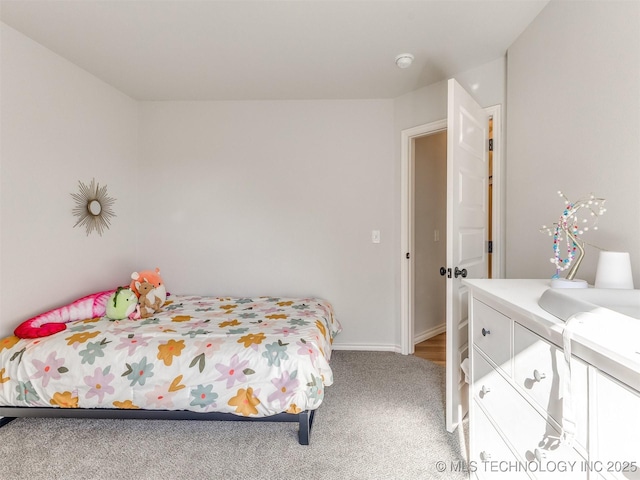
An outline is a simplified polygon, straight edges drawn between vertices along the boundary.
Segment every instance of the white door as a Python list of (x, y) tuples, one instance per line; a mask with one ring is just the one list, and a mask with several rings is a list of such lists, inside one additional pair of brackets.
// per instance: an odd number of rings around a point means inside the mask
[(486, 246), (488, 215), (487, 209), (488, 155), (488, 116), (478, 104), (453, 78), (448, 82), (447, 153), (447, 262), (448, 272), (446, 295), (447, 308), (446, 319), (447, 342), (446, 349), (446, 429), (451, 432), (458, 426), (468, 411), (468, 389), (460, 364), (468, 356), (468, 290), (461, 282), (464, 275), (468, 278), (487, 278)]

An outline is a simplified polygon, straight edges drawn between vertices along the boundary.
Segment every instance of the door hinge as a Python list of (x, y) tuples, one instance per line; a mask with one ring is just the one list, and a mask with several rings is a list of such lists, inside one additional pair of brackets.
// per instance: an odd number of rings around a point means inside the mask
[(493, 151), (493, 139), (489, 139), (489, 151)]
[(493, 253), (493, 243), (492, 241), (488, 241), (487, 244), (487, 253)]

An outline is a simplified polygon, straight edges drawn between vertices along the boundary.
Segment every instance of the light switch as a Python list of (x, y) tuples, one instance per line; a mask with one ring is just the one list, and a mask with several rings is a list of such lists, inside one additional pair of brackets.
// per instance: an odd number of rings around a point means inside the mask
[(440, 239), (440, 233), (438, 229), (434, 230), (434, 242), (438, 242)]
[(372, 230), (372, 236), (371, 234), (372, 243), (380, 243), (381, 239), (380, 232), (379, 230)]

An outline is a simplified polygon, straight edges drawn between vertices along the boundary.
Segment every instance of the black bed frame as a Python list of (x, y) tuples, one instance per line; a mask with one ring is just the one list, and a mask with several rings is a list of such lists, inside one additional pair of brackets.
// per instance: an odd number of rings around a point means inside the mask
[(315, 413), (315, 410), (308, 410), (295, 414), (282, 413), (265, 417), (247, 417), (239, 416), (229, 413), (219, 413), (213, 412), (201, 413), (183, 410), (170, 411), (166, 410), (120, 409), (97, 409), (37, 407), (8, 407), (0, 406), (0, 422), (0, 427), (20, 417), (71, 418), (118, 419), (151, 419), (174, 420), (201, 420), (234, 421), (283, 422), (299, 422), (298, 440), (301, 445), (309, 445), (309, 439)]

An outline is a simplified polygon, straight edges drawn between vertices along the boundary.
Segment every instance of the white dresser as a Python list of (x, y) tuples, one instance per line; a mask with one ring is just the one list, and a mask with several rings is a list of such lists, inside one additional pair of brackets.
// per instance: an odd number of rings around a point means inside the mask
[[(507, 480), (519, 478), (604, 479), (640, 479), (640, 329), (640, 319), (636, 329), (625, 330), (622, 335), (638, 335), (638, 357), (621, 358), (613, 340), (599, 342), (598, 327), (572, 332), (570, 363), (565, 362), (562, 335), (565, 324), (539, 307), (536, 302), (549, 285), (548, 280), (464, 280), (470, 289), (470, 350), (469, 469), (476, 478), (498, 478)], [(561, 441), (563, 426), (567, 427), (572, 419), (573, 442)], [(614, 323), (601, 328), (617, 328)]]

